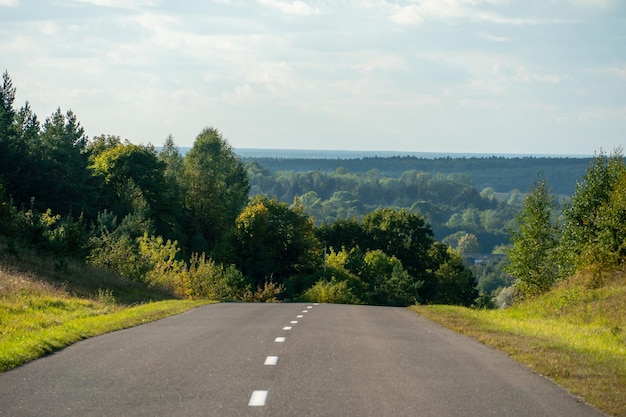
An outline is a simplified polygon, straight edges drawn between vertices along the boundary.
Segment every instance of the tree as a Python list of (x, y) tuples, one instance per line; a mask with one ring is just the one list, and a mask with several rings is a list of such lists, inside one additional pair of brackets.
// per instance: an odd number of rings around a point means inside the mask
[(417, 214), (410, 213), (405, 210), (398, 210), (386, 208), (376, 210), (365, 216), (362, 222), (362, 226), (366, 234), (367, 241), (360, 245), (363, 249), (370, 250), (380, 249), (389, 256), (394, 256), (399, 259), (410, 275), (419, 280), (424, 278), (425, 273), (429, 269), (431, 261), (427, 253), (434, 242), (432, 229), (426, 224), (425, 219)]
[[(27, 160), (27, 150), (24, 142), (20, 136), (18, 115), (15, 110), (14, 105), (16, 91), (8, 72), (4, 71), (0, 88), (0, 181), (5, 185), (7, 193), (22, 204), (27, 204), (30, 197), (28, 194), (24, 198), (25, 190), (28, 190), (30, 176), (24, 172), (24, 167), (31, 164)], [(39, 127), (37, 124), (36, 129), (36, 134), (38, 134)]]
[(0, 167), (0, 175), (6, 175), (9, 167), (13, 167), (15, 163), (12, 152), (13, 141), (15, 140), (16, 134), (14, 121), (16, 115), (14, 107), (16, 88), (13, 86), (12, 81), (7, 71), (3, 73), (2, 83), (0, 86)]
[(571, 274), (580, 268), (596, 261), (597, 256), (607, 255), (598, 252), (598, 238), (605, 233), (603, 222), (601, 218), (602, 207), (610, 205), (612, 193), (626, 170), (624, 158), (620, 149), (616, 149), (609, 157), (602, 152), (593, 159), (581, 181), (577, 182), (575, 192), (569, 204), (565, 205), (563, 212), (565, 219), (562, 241), (562, 245), (564, 257), (564, 275)]
[[(136, 145), (129, 143), (114, 145), (115, 141), (110, 145), (105, 145), (100, 152), (91, 156), (92, 163), (90, 167), (94, 175), (100, 178), (102, 182), (102, 191), (105, 196), (103, 204), (121, 217), (133, 212), (134, 208), (129, 203), (135, 199), (127, 193), (135, 187), (140, 190), (143, 198), (147, 204), (146, 217), (154, 220), (157, 233), (171, 239), (174, 220), (171, 208), (173, 205), (169, 200), (167, 184), (164, 179), (165, 165), (158, 157), (152, 146)], [(133, 187), (128, 187), (129, 180), (133, 182)]]
[(591, 257), (587, 262), (594, 262), (596, 268), (604, 272), (610, 272), (624, 265), (626, 258), (626, 169), (621, 169), (621, 172), (609, 195), (609, 199), (598, 209), (597, 218), (597, 223), (598, 233), (593, 240), (589, 242), (585, 254)]
[(469, 234), (465, 233), (458, 239), (457, 249), (461, 255), (474, 254), (480, 252), (480, 246), (477, 237), (473, 234)]
[(506, 270), (517, 279), (516, 286), (525, 296), (532, 297), (549, 290), (557, 279), (558, 275), (557, 250), (559, 230), (558, 226), (553, 219), (553, 212), (556, 206), (556, 198), (550, 193), (545, 180), (539, 177), (535, 182), (531, 191), (525, 198), (521, 212), (516, 217), (516, 230), (511, 230), (511, 247), (508, 251), (509, 263)]
[(86, 151), (87, 137), (83, 128), (77, 120), (76, 115), (70, 110), (64, 113), (58, 108), (43, 124), (39, 142), (32, 150), (36, 159), (36, 166), (31, 176), (33, 195), (36, 199), (36, 206), (42, 209), (50, 208), (57, 213), (71, 213), (76, 216), (84, 212), (94, 217), (97, 210), (93, 205), (96, 191), (91, 180), (91, 174), (88, 169), (88, 155)]
[(369, 288), (367, 295), (367, 299), (370, 304), (379, 305), (404, 306), (417, 303), (419, 299), (419, 290), (424, 282), (412, 278), (404, 269), (400, 260), (393, 256), (389, 256), (380, 250), (374, 250), (366, 253), (363, 259), (364, 263), (364, 271), (362, 279), (368, 284)]
[(322, 257), (321, 245), (315, 236), (313, 222), (298, 206), (291, 208), (286, 204), (261, 196), (257, 196), (248, 204), (236, 220), (236, 226), (234, 234), (234, 254), (237, 264), (247, 276), (251, 278), (255, 286), (261, 285), (268, 280), (272, 280), (281, 285), (287, 278), (308, 274), (321, 265)]
[(224, 238), (234, 226), (234, 222), (246, 203), (248, 198), (249, 186), (244, 165), (215, 128), (206, 128), (198, 135), (191, 150), (184, 157), (182, 178), (183, 204), (188, 214), (185, 226), (187, 234), (192, 237), (191, 250), (201, 252), (212, 250), (220, 240)]
[(471, 306), (479, 295), (477, 288), (477, 284), (472, 272), (464, 267), (463, 260), (459, 254), (453, 251), (447, 250), (447, 260), (441, 263), (434, 274), (437, 280), (437, 290), (436, 295), (433, 301), (438, 304), (449, 304), (456, 305)]

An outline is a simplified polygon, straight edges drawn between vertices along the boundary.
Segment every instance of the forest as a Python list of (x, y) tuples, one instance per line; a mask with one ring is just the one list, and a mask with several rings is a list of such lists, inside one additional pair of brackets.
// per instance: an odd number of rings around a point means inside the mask
[[(242, 301), (311, 301), (403, 306), (418, 303), (452, 304), (482, 307), (504, 306), (515, 296), (531, 295), (600, 258), (607, 268), (620, 265), (624, 257), (624, 201), (618, 192), (625, 182), (624, 159), (619, 150), (607, 157), (603, 152), (591, 159), (565, 158), (555, 161), (490, 158), (484, 160), (462, 159), (445, 159), (419, 162), (388, 159), (330, 161), (332, 168), (306, 170), (307, 164), (300, 161), (245, 160), (237, 156), (219, 130), (210, 126), (199, 133), (189, 151), (183, 154), (169, 135), (161, 147), (138, 145), (109, 134), (88, 138), (75, 113), (59, 109), (41, 122), (27, 102), (18, 109), (11, 77), (5, 71), (0, 88), (0, 252), (16, 256), (28, 249), (56, 259), (59, 270), (71, 259), (117, 274), (130, 282), (161, 289), (174, 297)], [(535, 223), (550, 235), (539, 237), (548, 241), (540, 254), (524, 226)], [(592, 232), (604, 238), (596, 245), (586, 229), (586, 216), (599, 216)], [(547, 186), (547, 176), (558, 179), (559, 197)], [(492, 164), (499, 164), (513, 170), (501, 176)], [(531, 172), (538, 164), (544, 168), (519, 178), (514, 172)], [(541, 264), (540, 278), (526, 276)], [(581, 179), (572, 185), (572, 177), (582, 170)], [(291, 164), (301, 165), (299, 170), (285, 169)], [(523, 189), (507, 187), (530, 183)], [(541, 259), (529, 260), (529, 252)]]
[(242, 159), (246, 162), (255, 162), (264, 167), (273, 174), (279, 171), (290, 172), (320, 172), (331, 173), (339, 169), (362, 175), (375, 175), (396, 178), (402, 177), (403, 173), (413, 171), (444, 175), (459, 174), (470, 176), (473, 186), (480, 190), (490, 188), (499, 193), (507, 193), (515, 189), (525, 191), (531, 188), (534, 179), (539, 172), (551, 185), (552, 190), (556, 195), (571, 196), (575, 189), (576, 181), (581, 178), (592, 159), (591, 157), (567, 157), (553, 156), (549, 157), (529, 156), (472, 156), (454, 157), (448, 156), (431, 158), (411, 156), (365, 157), (324, 159), (318, 158), (302, 158), (270, 157), (266, 156), (254, 157), (249, 153)]

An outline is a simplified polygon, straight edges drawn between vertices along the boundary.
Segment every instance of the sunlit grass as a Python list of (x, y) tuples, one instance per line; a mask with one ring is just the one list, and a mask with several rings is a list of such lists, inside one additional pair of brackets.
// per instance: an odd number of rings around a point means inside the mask
[(449, 328), (467, 335), (507, 353), (520, 362), (529, 366), (538, 373), (548, 376), (560, 385), (611, 415), (626, 416), (626, 279), (621, 275), (605, 286), (597, 289), (590, 289), (574, 281), (563, 283), (551, 292), (535, 300), (504, 310), (478, 310), (449, 306), (414, 306), (412, 310)]
[[(74, 265), (64, 271), (54, 271), (53, 277), (46, 273), (45, 265), (32, 267), (35, 260), (12, 262), (6, 261), (0, 264), (0, 373), (86, 338), (160, 319), (208, 303), (205, 299), (200, 301), (165, 299), (164, 294), (110, 277), (94, 275), (93, 270)], [(106, 285), (107, 289), (97, 288), (97, 284)]]

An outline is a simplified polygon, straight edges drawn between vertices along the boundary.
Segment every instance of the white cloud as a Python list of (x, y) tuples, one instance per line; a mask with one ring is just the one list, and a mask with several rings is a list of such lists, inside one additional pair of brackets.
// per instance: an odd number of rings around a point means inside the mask
[(0, 0), (0, 7), (14, 7), (18, 6), (19, 2), (19, 0)]
[(319, 9), (311, 7), (310, 5), (302, 1), (297, 0), (290, 2), (275, 0), (256, 0), (261, 4), (267, 7), (275, 9), (279, 11), (284, 14), (291, 15), (307, 16), (311, 15), (315, 15), (320, 13)]
[(402, 69), (406, 67), (406, 61), (401, 57), (396, 55), (388, 54), (384, 54), (372, 59), (365, 64), (357, 65), (356, 68), (366, 72), (370, 72), (378, 70), (388, 71)]
[(602, 75), (626, 80), (626, 65), (619, 66), (618, 65), (614, 66), (610, 66), (599, 68), (587, 69), (588, 72), (596, 73)]
[(96, 6), (105, 7), (115, 8), (130, 9), (139, 9), (145, 7), (153, 7), (159, 4), (158, 0), (72, 0), (76, 2), (91, 4)]
[(479, 36), (479, 37), (484, 39), (498, 43), (503, 43), (513, 41), (514, 39), (510, 37), (493, 35), (488, 33), (482, 33), (477, 35)]
[(573, 0), (573, 3), (577, 6), (583, 8), (608, 9), (611, 8), (615, 2), (614, 0)]

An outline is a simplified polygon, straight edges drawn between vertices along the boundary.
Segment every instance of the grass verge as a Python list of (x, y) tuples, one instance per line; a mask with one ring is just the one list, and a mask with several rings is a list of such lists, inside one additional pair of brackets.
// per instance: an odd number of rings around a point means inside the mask
[(532, 301), (523, 303), (505, 310), (478, 310), (452, 306), (412, 306), (411, 310), (446, 327), (476, 339), (485, 344), (507, 353), (519, 362), (528, 365), (536, 372), (546, 376), (576, 395), (608, 414), (619, 417), (626, 417), (626, 276), (622, 275), (601, 288), (591, 289), (573, 280), (562, 283), (549, 293)]
[(149, 322), (173, 315), (210, 302), (205, 300), (182, 300), (172, 299), (163, 292), (145, 287), (76, 263), (66, 264), (61, 268), (55, 267), (55, 260), (31, 256), (16, 258), (0, 255), (0, 372), (8, 370), (87, 338)]

